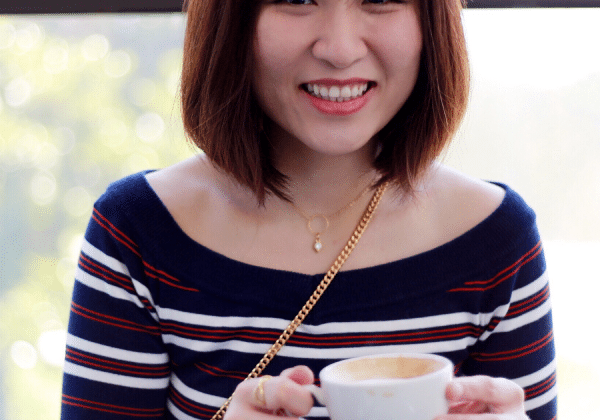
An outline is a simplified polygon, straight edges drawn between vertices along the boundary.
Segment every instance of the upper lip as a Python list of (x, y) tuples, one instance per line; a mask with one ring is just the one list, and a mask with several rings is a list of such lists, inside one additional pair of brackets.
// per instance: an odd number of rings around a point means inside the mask
[(341, 79), (324, 78), (318, 79), (313, 80), (303, 83), (304, 85), (309, 84), (315, 84), (323, 86), (341, 86), (357, 84), (362, 84), (372, 82), (372, 81), (367, 79), (361, 78), (352, 78), (340, 80)]

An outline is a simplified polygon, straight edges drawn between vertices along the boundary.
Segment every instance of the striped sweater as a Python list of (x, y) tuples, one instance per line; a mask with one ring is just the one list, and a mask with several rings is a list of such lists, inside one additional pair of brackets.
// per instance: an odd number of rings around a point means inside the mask
[[(253, 367), (308, 298), (323, 277), (258, 267), (232, 260), (193, 241), (179, 227), (144, 178), (142, 172), (112, 184), (95, 205), (81, 251), (72, 301), (63, 384), (62, 420), (87, 419), (208, 419)], [(454, 362), (456, 376), (481, 374), (512, 379), (526, 390), (526, 409), (532, 420), (550, 420), (556, 417), (555, 361), (549, 292), (542, 247), (532, 211), (514, 191), (504, 185), (507, 194), (499, 208), (480, 224), (458, 238), (425, 253), (383, 265), (341, 272), (298, 330), (264, 372), (273, 375), (288, 367), (304, 363), (316, 373), (335, 360), (367, 354), (397, 352), (421, 352), (442, 354)], [(327, 417), (325, 408), (314, 407), (307, 418)]]

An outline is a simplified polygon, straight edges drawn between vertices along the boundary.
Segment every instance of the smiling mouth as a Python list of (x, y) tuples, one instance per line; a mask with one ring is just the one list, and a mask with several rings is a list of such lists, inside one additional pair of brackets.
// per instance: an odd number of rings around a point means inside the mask
[(322, 99), (334, 102), (343, 102), (352, 100), (362, 96), (373, 87), (377, 84), (374, 82), (366, 82), (364, 83), (356, 83), (348, 85), (339, 86), (335, 85), (329, 86), (309, 83), (301, 85), (301, 89), (308, 93), (310, 95)]

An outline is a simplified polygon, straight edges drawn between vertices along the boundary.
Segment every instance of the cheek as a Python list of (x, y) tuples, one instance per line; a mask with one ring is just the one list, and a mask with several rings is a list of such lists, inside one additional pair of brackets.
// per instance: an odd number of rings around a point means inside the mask
[(254, 53), (256, 70), (255, 73), (255, 81), (259, 84), (272, 83), (275, 81), (285, 78), (290, 75), (295, 55), (295, 46), (290, 31), (286, 31), (286, 25), (278, 19), (266, 16), (258, 20), (254, 43)]
[(381, 48), (380, 53), (386, 63), (390, 66), (397, 69), (413, 70), (419, 66), (422, 48), (422, 37), (419, 30), (409, 31), (398, 30), (389, 31), (393, 35), (380, 39)]

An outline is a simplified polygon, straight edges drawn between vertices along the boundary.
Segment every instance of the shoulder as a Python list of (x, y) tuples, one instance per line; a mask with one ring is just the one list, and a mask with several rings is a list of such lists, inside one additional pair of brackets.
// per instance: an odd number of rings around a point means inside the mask
[(504, 201), (506, 194), (506, 190), (498, 185), (486, 182), (466, 175), (443, 165), (436, 165), (428, 175), (421, 190), (416, 193), (415, 204), (425, 216), (439, 242), (444, 243), (452, 240), (462, 235), (480, 224), (496, 211)]
[(98, 210), (104, 211), (110, 214), (119, 213), (128, 213), (130, 210), (152, 201), (155, 197), (152, 191), (149, 187), (145, 179), (146, 174), (151, 171), (144, 171), (129, 175), (110, 184), (96, 202), (94, 207)]
[(153, 191), (176, 219), (193, 215), (202, 214), (207, 206), (216, 204), (222, 190), (218, 182), (218, 172), (203, 155), (198, 155), (171, 166), (146, 175), (146, 180)]
[(425, 200), (441, 219), (452, 225), (463, 226), (463, 230), (475, 226), (492, 214), (502, 203), (506, 195), (506, 189), (498, 185), (472, 177), (443, 165), (439, 165), (434, 168), (424, 190)]
[(461, 243), (470, 245), (471, 252), (486, 254), (499, 256), (503, 255), (510, 259), (513, 252), (521, 253), (528, 250), (539, 242), (539, 233), (537, 229), (535, 213), (517, 193), (506, 185), (476, 179), (444, 166), (437, 168), (427, 192), (431, 210), (438, 223), (438, 227), (448, 241), (458, 238), (462, 239)]

